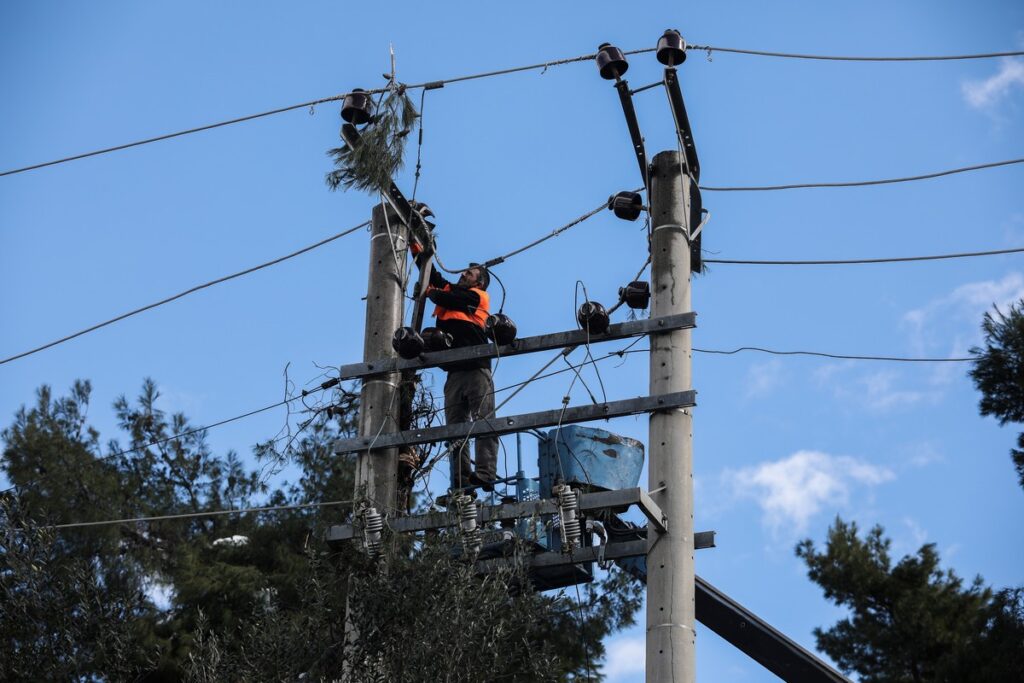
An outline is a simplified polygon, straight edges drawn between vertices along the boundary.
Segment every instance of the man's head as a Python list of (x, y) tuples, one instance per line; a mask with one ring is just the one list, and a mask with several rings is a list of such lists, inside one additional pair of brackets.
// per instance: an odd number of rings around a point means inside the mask
[(486, 290), (489, 285), (490, 277), (486, 268), (478, 264), (470, 264), (470, 267), (463, 271), (457, 283), (461, 286)]

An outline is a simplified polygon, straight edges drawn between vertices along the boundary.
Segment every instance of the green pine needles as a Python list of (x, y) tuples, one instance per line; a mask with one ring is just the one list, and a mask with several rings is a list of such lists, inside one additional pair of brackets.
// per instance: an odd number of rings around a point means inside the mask
[(407, 137), (419, 116), (403, 85), (394, 85), (377, 104), (377, 112), (360, 134), (360, 144), (354, 149), (347, 145), (328, 150), (327, 154), (335, 161), (336, 169), (326, 174), (326, 183), (333, 190), (354, 188), (373, 193), (387, 190), (396, 172), (402, 168)]

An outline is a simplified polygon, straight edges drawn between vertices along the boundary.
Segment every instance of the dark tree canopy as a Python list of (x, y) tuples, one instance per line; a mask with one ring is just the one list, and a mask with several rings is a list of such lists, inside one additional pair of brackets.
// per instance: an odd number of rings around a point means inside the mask
[(1024, 596), (1019, 588), (996, 593), (984, 586), (980, 576), (967, 585), (951, 570), (942, 570), (935, 546), (929, 543), (893, 564), (890, 554), (890, 542), (878, 525), (861, 538), (857, 525), (837, 519), (829, 531), (825, 549), (820, 553), (809, 539), (798, 544), (796, 552), (807, 564), (809, 578), (823, 588), (826, 598), (849, 609), (849, 616), (827, 629), (814, 629), (818, 647), (836, 661), (844, 672), (857, 674), (863, 683), (992, 683), (1021, 680), (1020, 664), (1024, 661)]
[[(333, 416), (318, 408), (294, 430), (254, 447), (259, 467), (250, 470), (234, 452), (218, 456), (206, 444), (202, 430), (175, 440), (167, 437), (193, 429), (184, 415), (159, 411), (157, 385), (147, 379), (135, 400), (121, 397), (113, 405), (126, 445), (112, 441), (102, 448), (99, 434), (88, 426), (90, 384), (77, 382), (67, 397), (55, 398), (47, 386), (40, 389), (33, 407), (21, 409), (3, 434), (1, 469), (14, 487), (0, 495), (0, 680), (280, 681), (337, 679), (347, 656), (358, 681), (596, 680), (605, 636), (631, 623), (640, 603), (640, 588), (622, 573), (611, 573), (599, 584), (581, 587), (581, 605), (563, 595), (535, 594), (517, 569), (481, 580), (451, 550), (459, 541), (444, 534), (426, 539), (390, 538), (384, 558), (372, 562), (353, 546), (330, 548), (322, 540), (325, 526), (347, 519), (350, 504), (53, 530), (52, 525), (272, 505), (290, 505), (351, 499), (354, 487), (352, 461), (332, 454), (329, 443), (353, 430), (356, 402), (343, 390), (329, 398)], [(286, 459), (299, 473), (297, 481), (270, 487), (266, 473)], [(350, 599), (355, 606), (356, 638), (344, 641), (346, 614)]]
[[(979, 407), (982, 415), (990, 415), (997, 418), (1001, 425), (1024, 422), (1024, 309), (1024, 300), (1010, 306), (1006, 315), (997, 309), (984, 315), (982, 327), (985, 338), (984, 347), (971, 348), (971, 353), (979, 357), (969, 373), (982, 396)], [(1011, 450), (1011, 456), (1018, 474), (1020, 485), (1024, 488), (1024, 432), (1018, 436), (1017, 448)]]

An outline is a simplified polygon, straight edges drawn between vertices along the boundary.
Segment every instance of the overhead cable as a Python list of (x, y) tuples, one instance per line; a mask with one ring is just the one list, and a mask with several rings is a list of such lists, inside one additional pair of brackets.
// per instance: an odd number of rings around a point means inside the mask
[[(343, 100), (348, 92), (330, 96), (178, 131), (28, 166), (0, 172), (0, 177), (20, 173), (139, 146), (300, 109), (312, 108), (322, 104)], [(686, 49), (709, 52), (721, 52), (776, 57), (817, 60), (879, 62), (963, 60), (1018, 56), (1024, 55), (1022, 51), (1000, 52), (956, 55), (888, 57), (815, 55), (761, 51), (705, 45), (691, 45)], [(594, 59), (595, 53), (528, 65), (414, 84), (403, 85), (407, 89), (437, 89), (449, 84), (539, 69), (545, 71), (549, 68)], [(626, 55), (654, 52), (654, 47), (636, 50), (624, 51)], [(388, 87), (365, 90), (367, 94), (378, 94), (388, 91)]]
[(872, 258), (836, 260), (750, 260), (728, 259), (702, 259), (705, 263), (751, 265), (844, 265), (890, 263), (953, 259), (986, 256), (1024, 252), (1024, 247), (997, 250), (920, 256)]
[[(594, 209), (555, 229), (546, 235), (503, 255), (488, 260), (481, 264), (485, 269), (503, 263), (509, 259), (561, 234), (566, 231), (584, 222), (607, 208), (607, 201), (603, 203)], [(454, 270), (445, 266), (435, 252), (434, 259), (440, 270), (450, 274), (459, 274), (471, 266), (467, 266), (459, 270)]]
[(296, 504), (207, 511), (154, 516), (78, 522), (37, 527), (47, 530), (54, 530), (122, 524), (184, 519), (278, 511), (302, 509), (353, 504), (351, 500), (343, 501), (330, 501), (315, 503)]
[(950, 55), (918, 56), (841, 56), (775, 52), (723, 47), (707, 45), (690, 45), (686, 48), (693, 51), (720, 52), (793, 59), (836, 61), (873, 62), (907, 62), (969, 60), (1019, 56), (1024, 55), (1024, 51), (1016, 51)]
[(760, 186), (700, 186), (700, 190), (725, 192), (734, 191), (764, 191), (815, 188), (830, 188), (868, 186), (900, 183), (934, 178), (972, 171), (1024, 163), (1024, 157), (1002, 161), (968, 166), (919, 175), (884, 179), (846, 182), (826, 182)]
[(182, 292), (130, 311), (30, 350), (0, 360), (0, 365), (25, 357), (60, 344), (146, 311), (166, 304), (201, 290), (257, 271), (277, 264), (318, 248), (369, 225), (370, 221), (366, 221), (356, 226), (331, 236), (318, 242), (267, 262), (246, 269), (190, 288)]
[[(343, 100), (349, 93), (343, 93), (244, 116), (165, 134), (32, 165), (0, 172), (0, 177), (11, 175), (144, 145), (287, 112), (300, 109), (310, 108), (327, 103)], [(584, 55), (528, 65), (415, 84), (399, 84), (407, 90), (422, 88), (426, 90), (441, 88), (449, 84), (539, 69), (545, 71), (549, 68), (571, 63), (592, 60), (596, 55), (592, 53)], [(383, 94), (391, 89), (391, 85), (380, 88), (370, 89), (363, 91), (367, 95)], [(653, 52), (654, 48), (627, 51), (623, 54), (635, 54)]]
[(972, 356), (968, 357), (933, 358), (921, 357), (907, 357), (860, 355), (849, 355), (810, 351), (783, 351), (751, 346), (745, 346), (730, 350), (701, 349), (694, 347), (694, 351), (708, 354), (731, 355), (746, 351), (758, 352), (783, 356), (795, 356), (799, 355), (853, 360), (903, 362), (926, 362), (931, 363), (954, 362), (973, 362), (978, 359)]

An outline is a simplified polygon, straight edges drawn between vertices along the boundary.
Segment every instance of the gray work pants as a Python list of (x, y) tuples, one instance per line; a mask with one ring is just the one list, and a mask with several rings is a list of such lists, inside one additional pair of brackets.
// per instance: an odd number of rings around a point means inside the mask
[[(448, 371), (444, 389), (446, 425), (481, 420), (476, 428), (487, 429), (487, 420), (494, 418), (495, 407), (493, 382), (490, 369), (477, 369)], [(476, 474), (486, 480), (496, 479), (498, 441), (497, 437), (483, 437), (475, 439), (475, 450)], [(451, 484), (454, 489), (469, 485), (469, 476), (474, 470), (471, 462), (468, 444), (464, 441), (460, 444), (455, 444), (450, 457), (451, 469)]]

